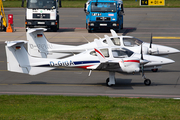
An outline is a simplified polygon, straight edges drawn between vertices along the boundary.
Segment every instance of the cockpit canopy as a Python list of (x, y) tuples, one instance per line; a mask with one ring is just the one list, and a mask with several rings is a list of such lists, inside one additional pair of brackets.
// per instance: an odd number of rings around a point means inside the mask
[(124, 37), (123, 40), (124, 46), (132, 47), (136, 46), (140, 46), (143, 42), (140, 40), (136, 38), (128, 38)]
[[(135, 52), (133, 52), (130, 50), (125, 48), (121, 48), (115, 47), (116, 48), (111, 48), (107, 49), (109, 48), (104, 48), (100, 49), (100, 50), (104, 56), (104, 57), (109, 58), (111, 54), (113, 58), (124, 58), (129, 57)], [(96, 52), (94, 50), (90, 52), (90, 55), (97, 56)]]
[[(144, 42), (136, 38), (132, 37), (123, 37), (122, 41), (124, 46), (130, 47), (139, 46)], [(123, 45), (122, 44), (120, 38), (121, 37), (112, 37), (114, 38), (110, 38), (114, 44), (114, 45), (119, 46)], [(107, 44), (106, 38), (104, 41), (103, 39), (103, 43), (106, 43)]]

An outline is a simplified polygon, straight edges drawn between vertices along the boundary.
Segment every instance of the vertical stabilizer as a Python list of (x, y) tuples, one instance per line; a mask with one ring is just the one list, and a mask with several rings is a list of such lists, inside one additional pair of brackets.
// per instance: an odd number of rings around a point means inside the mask
[(7, 67), (8, 71), (16, 72), (20, 73), (24, 73), (32, 75), (35, 75), (40, 73), (45, 72), (52, 69), (55, 69), (51, 67), (35, 67), (31, 65), (42, 64), (40, 63), (45, 64), (41, 62), (45, 62), (46, 59), (42, 58), (36, 58), (32, 57), (29, 55), (24, 47), (24, 43), (25, 45), (26, 41), (19, 40), (21, 41), (9, 41), (11, 42), (6, 41), (6, 45), (7, 44), (5, 47), (7, 59)]
[(27, 34), (28, 46), (27, 44), (28, 48), (28, 52), (31, 56), (43, 58), (59, 58), (67, 56), (72, 54), (68, 53), (64, 53), (56, 52), (51, 52), (54, 50), (60, 49), (67, 46), (63, 45), (55, 44), (48, 42), (48, 41), (45, 36), (44, 33), (47, 29), (43, 28), (29, 28), (27, 31), (26, 36)]
[(46, 29), (42, 28), (38, 28), (30, 29), (30, 27), (27, 31), (26, 36), (27, 34), (28, 48), (28, 53), (32, 56), (44, 58), (47, 58), (48, 48), (49, 47), (51, 47), (51, 43), (50, 45), (43, 33), (43, 31), (46, 31)]

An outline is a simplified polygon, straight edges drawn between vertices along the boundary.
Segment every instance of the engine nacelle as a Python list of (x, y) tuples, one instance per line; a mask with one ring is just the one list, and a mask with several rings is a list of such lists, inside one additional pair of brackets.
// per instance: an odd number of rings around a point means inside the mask
[(119, 64), (123, 72), (131, 73), (135, 72), (139, 72), (140, 70), (140, 59), (136, 58), (126, 58), (122, 59), (119, 63)]

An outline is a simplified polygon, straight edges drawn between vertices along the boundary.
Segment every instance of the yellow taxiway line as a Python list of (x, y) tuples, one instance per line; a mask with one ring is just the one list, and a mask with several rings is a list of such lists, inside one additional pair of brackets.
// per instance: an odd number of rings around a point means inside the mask
[(180, 37), (165, 37), (156, 36), (152, 37), (152, 39), (180, 39)]

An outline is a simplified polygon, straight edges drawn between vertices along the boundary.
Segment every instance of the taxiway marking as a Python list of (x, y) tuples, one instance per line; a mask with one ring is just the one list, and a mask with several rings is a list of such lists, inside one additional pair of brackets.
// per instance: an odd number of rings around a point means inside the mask
[(180, 39), (180, 37), (162, 37), (158, 36), (160, 37), (155, 36), (151, 38), (154, 39)]

